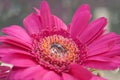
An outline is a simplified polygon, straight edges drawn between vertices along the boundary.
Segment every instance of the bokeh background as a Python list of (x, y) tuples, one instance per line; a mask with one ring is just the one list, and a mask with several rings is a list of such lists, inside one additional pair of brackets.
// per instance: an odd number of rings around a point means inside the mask
[[(108, 30), (113, 31), (120, 34), (120, 0), (47, 0), (51, 8), (52, 13), (56, 15), (62, 19), (67, 24), (69, 23), (74, 13), (78, 6), (84, 3), (88, 3), (91, 7), (91, 11), (93, 15), (93, 19), (103, 16), (107, 18), (109, 23), (108, 22), (107, 28)], [(35, 10), (32, 8), (36, 7), (39, 8), (39, 4), (41, 3), (41, 0), (0, 0), (0, 29), (4, 27), (6, 27), (13, 24), (21, 25), (22, 27), (23, 23), (22, 22), (25, 16), (26, 17), (29, 13)], [(108, 78), (110, 80), (120, 80), (120, 71), (116, 70), (117, 71), (104, 71), (104, 76)]]

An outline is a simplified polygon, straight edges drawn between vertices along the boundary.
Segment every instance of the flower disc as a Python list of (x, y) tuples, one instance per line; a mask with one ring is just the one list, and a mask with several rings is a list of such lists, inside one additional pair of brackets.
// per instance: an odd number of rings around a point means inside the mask
[(46, 35), (48, 36), (41, 34), (39, 36), (39, 38), (38, 38), (34, 41), (35, 43), (34, 42), (35, 46), (35, 50), (39, 57), (38, 56), (39, 61), (38, 59), (39, 64), (44, 66), (50, 69), (54, 70), (58, 72), (65, 71), (65, 73), (68, 69), (69, 64), (74, 63), (81, 63), (83, 59), (82, 56), (83, 58), (83, 53), (85, 53), (85, 47), (78, 41), (74, 40), (70, 37), (69, 36), (69, 34), (67, 34), (68, 36), (65, 36), (65, 34), (56, 34), (56, 31), (55, 33), (51, 35)]

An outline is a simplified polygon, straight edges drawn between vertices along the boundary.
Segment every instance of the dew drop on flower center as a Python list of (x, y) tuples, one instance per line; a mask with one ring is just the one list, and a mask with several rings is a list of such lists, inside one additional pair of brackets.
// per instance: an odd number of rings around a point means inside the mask
[(57, 55), (62, 58), (65, 53), (66, 53), (66, 49), (61, 45), (57, 43), (52, 43), (54, 44), (51, 44), (50, 50), (51, 54), (52, 54), (55, 55), (53, 54)]
[(86, 49), (84, 45), (80, 43), (80, 41), (76, 39), (73, 39), (71, 38), (69, 33), (66, 32), (68, 31), (61, 30), (60, 32), (56, 31), (43, 31), (45, 32), (40, 33), (37, 35), (35, 35), (34, 41), (33, 45), (34, 43), (34, 53), (37, 53), (37, 61), (38, 63), (46, 68), (53, 70), (57, 72), (64, 72), (62, 71), (66, 72), (69, 71), (69, 65), (72, 63), (77, 63), (82, 64), (82, 63), (85, 59)]

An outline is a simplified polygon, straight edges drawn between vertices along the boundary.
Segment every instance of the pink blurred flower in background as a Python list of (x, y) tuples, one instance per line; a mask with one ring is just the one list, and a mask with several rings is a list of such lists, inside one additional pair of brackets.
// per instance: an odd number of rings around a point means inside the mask
[(2, 33), (8, 34), (0, 37), (0, 42), (2, 43), (0, 49), (0, 55), (2, 61), (6, 63), (13, 64), (14, 66), (9, 76), (8, 80), (90, 80), (94, 80), (97, 78), (101, 79), (99, 80), (104, 80), (104, 79), (97, 77), (91, 78), (94, 76), (89, 70), (88, 72), (88, 68), (93, 68), (103, 70), (113, 70), (119, 67), (120, 65), (120, 47), (119, 42), (120, 36), (112, 32), (110, 33), (106, 33), (104, 29), (107, 23), (107, 20), (103, 17), (100, 18), (93, 21), (89, 23), (90, 19), (91, 19), (91, 15), (89, 6), (86, 4), (80, 6), (73, 16), (72, 20), (68, 26), (60, 19), (51, 13), (48, 4), (44, 0), (40, 6), (40, 10), (35, 8), (36, 12), (38, 13), (32, 13), (25, 18), (23, 22), (24, 24), (25, 29), (17, 25), (13, 25), (2, 29)]

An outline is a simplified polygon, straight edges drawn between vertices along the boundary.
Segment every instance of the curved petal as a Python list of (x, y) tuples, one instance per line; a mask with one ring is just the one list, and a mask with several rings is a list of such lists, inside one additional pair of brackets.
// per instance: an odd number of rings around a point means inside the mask
[(55, 28), (56, 26), (57, 30), (64, 29), (62, 30), (67, 30), (67, 27), (65, 23), (64, 25), (64, 22), (60, 19), (57, 17), (53, 15), (52, 18), (52, 22)]
[(7, 55), (9, 55), (13, 53), (25, 54), (26, 55), (30, 55), (32, 54), (23, 50), (10, 48), (0, 48), (0, 56), (3, 57)]
[(6, 51), (6, 49), (0, 49), (0, 61), (3, 56), (4, 58), (4, 56), (9, 54), (9, 51)]
[(40, 10), (39, 10), (35, 8), (35, 9), (38, 14), (39, 16), (40, 14), (42, 24), (42, 28), (56, 28), (57, 30), (64, 29), (62, 30), (67, 30), (67, 25), (60, 19), (56, 16), (51, 14), (49, 6), (46, 1), (43, 1), (40, 7)]
[(89, 24), (86, 30), (79, 36), (79, 40), (80, 40), (84, 43), (88, 45), (91, 43), (101, 35), (103, 34), (105, 25), (107, 24), (107, 22), (106, 18), (102, 17), (100, 18), (96, 20), (95, 20)]
[[(91, 80), (92, 76), (92, 73), (90, 72), (86, 69), (81, 66), (82, 65), (76, 64), (71, 64), (70, 66), (70, 70), (69, 74), (72, 75), (74, 75), (72, 76), (79, 80)], [(88, 76), (85, 76), (86, 75)]]
[(10, 70), (10, 67), (6, 66), (0, 66), (0, 80), (7, 80)]
[(1, 72), (5, 72), (10, 70), (10, 67), (6, 66), (0, 66), (0, 75), (1, 73)]
[(8, 80), (41, 80), (42, 78), (48, 71), (44, 69), (39, 65), (35, 65), (37, 66), (26, 68), (13, 67), (13, 69), (12, 69)]
[(33, 34), (40, 33), (38, 32), (42, 29), (41, 24), (40, 16), (34, 13), (32, 13), (26, 17), (23, 22), (25, 27), (29, 33), (29, 34)]
[(73, 76), (66, 73), (62, 73), (63, 80), (77, 80), (79, 79), (75, 79)]
[(102, 36), (91, 44), (91, 45), (88, 46), (89, 50), (87, 55), (88, 55), (86, 62), (83, 64), (87, 64), (85, 65), (87, 66), (98, 69), (107, 70), (112, 70), (118, 68), (120, 65), (120, 61), (119, 63), (120, 57), (120, 53), (119, 55), (120, 50), (120, 46), (119, 45), (120, 43), (119, 43), (118, 43), (120, 39), (120, 36), (115, 34), (116, 33), (109, 33), (107, 34)]
[(90, 21), (91, 16), (90, 12), (89, 7), (88, 5), (84, 5), (80, 6), (73, 17), (72, 22), (70, 24), (70, 34), (74, 37), (75, 37), (81, 34), (87, 26), (89, 19)]
[(40, 6), (41, 17), (42, 27), (43, 29), (47, 28), (51, 28), (50, 29), (54, 26), (52, 26), (52, 22), (51, 18), (52, 18), (49, 6), (47, 2), (46, 1), (42, 1), (41, 5)]
[(45, 76), (48, 71), (43, 68), (39, 65), (36, 66), (28, 68), (21, 73), (23, 74), (19, 77), (21, 77), (21, 80), (33, 80), (31, 79), (36, 80), (44, 80), (42, 78)]
[(1, 42), (11, 45), (17, 46), (17, 47), (29, 50), (31, 49), (31, 44), (25, 42), (17, 38), (10, 36), (0, 36), (0, 42)]
[(109, 52), (104, 54), (104, 56), (112, 57), (115, 56), (120, 56), (120, 46), (118, 45), (117, 45), (113, 47)]
[(7, 55), (3, 57), (2, 58), (1, 60), (6, 63), (11, 64), (18, 67), (28, 67), (37, 65), (37, 64), (33, 58), (32, 56), (24, 54), (18, 53), (13, 53), (8, 55)]
[[(3, 56), (4, 58), (4, 56), (9, 54), (9, 51), (7, 46), (5, 46), (1, 45), (0, 48), (0, 61)], [(7, 49), (7, 50), (6, 51), (6, 49)]]
[(34, 7), (35, 12), (36, 11), (39, 16), (41, 15), (41, 14), (40, 10)]
[(79, 7), (76, 11), (72, 19), (73, 22), (80, 14), (80, 12), (86, 11), (90, 11), (90, 8), (88, 4), (84, 4), (80, 6)]
[(94, 42), (89, 45), (89, 47), (95, 46), (96, 44), (101, 43), (99, 44), (103, 43), (101, 44), (114, 41), (116, 42), (120, 41), (120, 36), (113, 32), (111, 32), (106, 34), (105, 34), (98, 39), (94, 41)]
[(11, 36), (13, 36), (17, 38), (26, 42), (27, 43), (32, 43), (32, 41), (30, 37), (25, 30), (21, 27), (17, 25), (13, 25), (9, 27), (7, 27), (2, 29), (2, 32), (7, 34)]
[(54, 72), (52, 71), (48, 71), (50, 72), (46, 73), (42, 80), (61, 80), (60, 76)]
[(13, 67), (11, 71), (10, 72), (8, 79), (9, 80), (22, 80), (19, 78), (21, 78), (20, 75), (21, 77), (21, 73), (27, 68), (25, 68)]
[[(116, 59), (114, 61), (113, 59), (115, 58), (102, 57), (103, 56), (99, 57), (95, 57), (94, 55), (94, 57), (87, 59), (84, 63), (84, 65), (92, 68), (104, 70), (112, 70), (117, 69), (120, 65), (120, 63), (116, 62), (115, 63)], [(119, 59), (120, 59), (120, 58), (119, 57)], [(101, 65), (102, 65), (102, 66), (101, 67)]]
[(32, 54), (22, 49), (20, 49), (15, 46), (2, 45), (0, 47), (0, 57), (3, 57), (10, 54), (15, 53), (19, 53), (29, 55), (30, 55)]
[[(88, 52), (88, 56), (91, 56), (103, 54), (105, 55), (106, 54), (110, 54), (108, 53), (116, 50), (118, 51), (120, 48), (120, 47), (116, 45), (119, 45), (117, 43), (120, 39), (120, 37), (114, 33), (109, 33), (107, 34), (103, 36), (102, 36), (98, 39), (88, 46), (89, 51)], [(97, 44), (97, 45), (96, 46), (96, 44)]]

